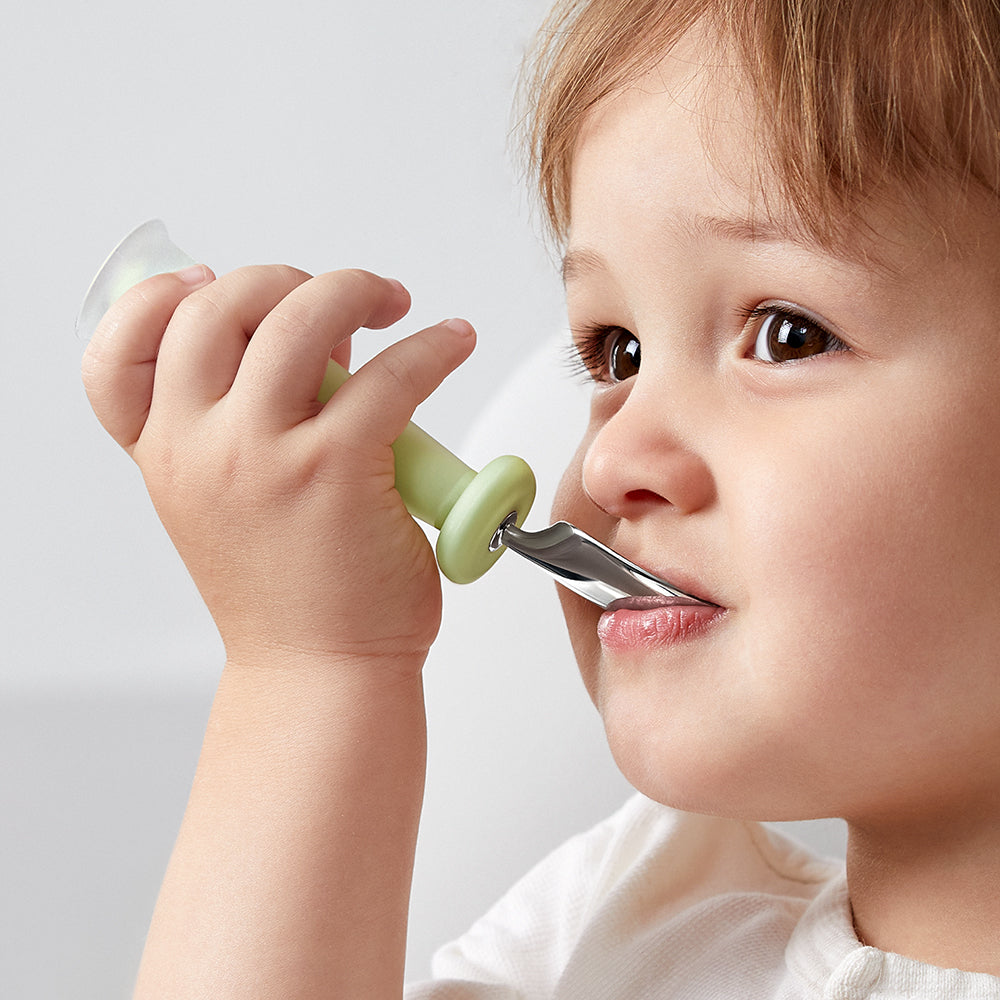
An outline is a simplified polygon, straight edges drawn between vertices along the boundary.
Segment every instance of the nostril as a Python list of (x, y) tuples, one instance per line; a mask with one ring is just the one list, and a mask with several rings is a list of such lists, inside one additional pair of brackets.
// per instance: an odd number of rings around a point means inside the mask
[(658, 494), (653, 491), (644, 489), (639, 489), (625, 492), (625, 501), (632, 505), (638, 505), (662, 502), (662, 498)]

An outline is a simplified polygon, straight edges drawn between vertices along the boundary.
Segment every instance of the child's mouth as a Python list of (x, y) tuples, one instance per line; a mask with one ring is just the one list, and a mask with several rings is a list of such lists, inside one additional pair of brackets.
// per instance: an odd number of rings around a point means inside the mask
[(722, 618), (726, 609), (710, 603), (674, 598), (644, 596), (623, 598), (609, 606), (599, 619), (597, 630), (602, 645), (606, 650), (623, 652), (656, 646), (668, 646), (697, 637)]

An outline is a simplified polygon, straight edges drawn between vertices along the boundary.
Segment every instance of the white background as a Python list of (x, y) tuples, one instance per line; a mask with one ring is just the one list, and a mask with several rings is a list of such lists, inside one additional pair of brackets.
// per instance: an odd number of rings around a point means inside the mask
[[(108, 0), (76, 5), (41, 1), (7, 10), (0, 48), (0, 96), (4, 144), (2, 308), (4, 468), (0, 498), (3, 564), (0, 660), (0, 995), (18, 997), (127, 997), (158, 883), (180, 817), (221, 659), (221, 645), (190, 581), (154, 517), (136, 469), (96, 425), (79, 384), (75, 313), (91, 276), (113, 244), (141, 220), (162, 216), (179, 245), (220, 272), (243, 263), (285, 261), (312, 271), (358, 265), (399, 278), (410, 287), (415, 304), (399, 335), (453, 314), (472, 319), (482, 335), (477, 355), (419, 413), (419, 423), (476, 465), (508, 450), (530, 459), (543, 487), (531, 525), (541, 526), (562, 453), (572, 440), (585, 402), (546, 348), (562, 323), (559, 283), (508, 148), (512, 97), (521, 55), (546, 6), (545, 0), (396, 2), (184, 0), (154, 7)], [(445, 630), (427, 668), (431, 763), (412, 904), (410, 972), (423, 975), (432, 947), (460, 931), (541, 854), (615, 807), (628, 792), (607, 756), (598, 721), (575, 676), (550, 585), (508, 558), (478, 585), (448, 589)], [(835, 848), (840, 832), (825, 826), (804, 833)], [(377, 332), (356, 353), (368, 353), (388, 335)]]

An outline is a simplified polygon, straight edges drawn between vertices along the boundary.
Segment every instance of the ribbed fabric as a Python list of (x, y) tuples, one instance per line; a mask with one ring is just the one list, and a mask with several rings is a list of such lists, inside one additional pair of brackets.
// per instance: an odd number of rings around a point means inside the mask
[(843, 863), (820, 858), (762, 825), (676, 812), (635, 795), (619, 812), (586, 834), (571, 839), (529, 873), (460, 940), (442, 949), (434, 958), (433, 981), (409, 986), (405, 1000), (806, 1000), (938, 1000), (1000, 1000), (1000, 980), (994, 976), (941, 969), (862, 945), (853, 933)]

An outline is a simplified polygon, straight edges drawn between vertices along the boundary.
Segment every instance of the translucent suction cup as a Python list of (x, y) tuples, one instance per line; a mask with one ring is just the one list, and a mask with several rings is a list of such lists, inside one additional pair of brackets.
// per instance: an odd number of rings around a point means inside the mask
[(80, 339), (89, 340), (100, 320), (111, 305), (132, 286), (153, 275), (179, 270), (197, 263), (171, 241), (164, 223), (157, 219), (142, 224), (122, 240), (110, 254), (91, 283), (80, 309), (76, 324), (76, 334)]

